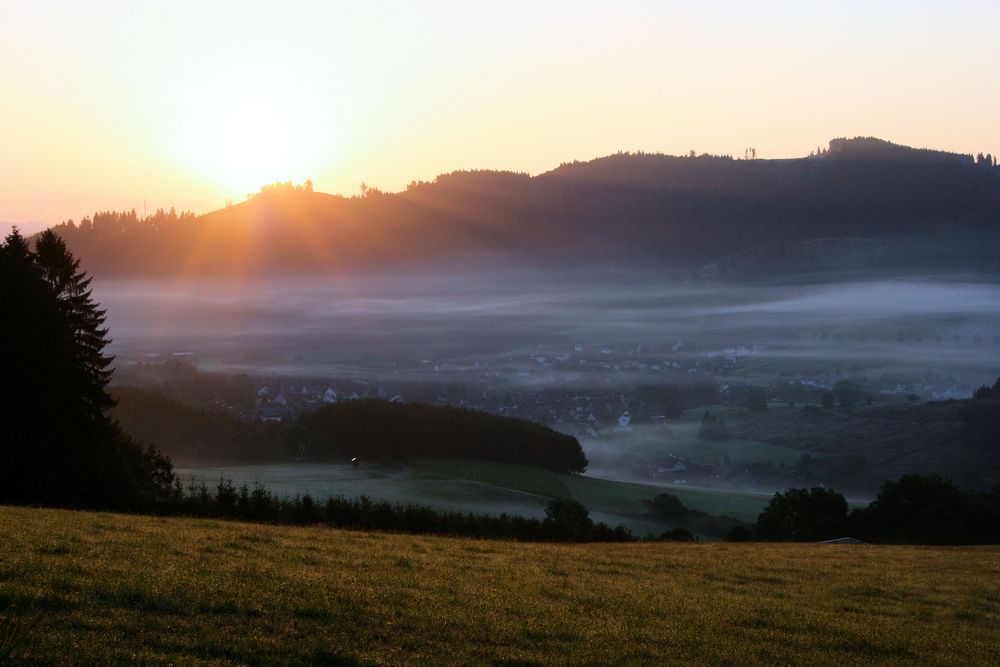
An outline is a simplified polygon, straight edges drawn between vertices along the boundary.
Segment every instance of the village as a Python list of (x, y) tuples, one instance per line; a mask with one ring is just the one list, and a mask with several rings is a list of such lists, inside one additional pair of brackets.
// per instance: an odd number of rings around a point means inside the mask
[(786, 366), (776, 371), (767, 344), (720, 346), (676, 341), (659, 344), (616, 345), (602, 342), (576, 343), (563, 349), (541, 349), (513, 354), (484, 354), (396, 361), (391, 369), (358, 370), (359, 364), (352, 364), (351, 372), (339, 373), (334, 366), (326, 377), (317, 378), (317, 371), (270, 373), (240, 373), (237, 365), (227, 373), (191, 350), (144, 354), (139, 360), (120, 359), (124, 381), (142, 385), (166, 380), (194, 384), (225, 375), (242, 378), (240, 391), (214, 391), (210, 407), (224, 409), (242, 418), (281, 423), (330, 403), (363, 399), (448, 405), (538, 422), (580, 438), (612, 438), (636, 425), (659, 423), (693, 407), (743, 403), (749, 390), (763, 390), (768, 400), (791, 403), (820, 403), (837, 388), (850, 384), (865, 403), (912, 400), (944, 400), (968, 397), (975, 387), (932, 370), (916, 368), (906, 373), (872, 373), (858, 362), (800, 363), (798, 367), (821, 366), (808, 373)]
[(946, 400), (969, 396), (974, 387), (934, 372), (884, 373), (872, 378), (859, 363), (830, 364), (811, 374), (784, 373), (769, 378), (760, 359), (768, 351), (764, 344), (713, 349), (678, 343), (621, 347), (603, 343), (575, 344), (572, 349), (465, 359), (415, 359), (410, 368), (400, 364), (385, 376), (313, 378), (274, 378), (257, 384), (253, 412), (245, 416), (279, 422), (324, 405), (347, 400), (371, 399), (453, 406), (534, 421), (578, 437), (610, 437), (635, 425), (659, 423), (690, 407), (743, 403), (749, 390), (765, 390), (768, 400), (796, 403), (822, 402), (824, 395), (849, 382), (868, 403), (910, 400)]
[(217, 360), (192, 350), (145, 354), (138, 361), (120, 358), (119, 382), (162, 392), (191, 406), (223, 411), (241, 420), (282, 425), (326, 406), (365, 399), (455, 407), (536, 422), (579, 439), (594, 469), (617, 478), (640, 479), (673, 485), (726, 486), (750, 490), (770, 486), (779, 488), (790, 480), (817, 481), (850, 478), (864, 464), (848, 456), (840, 457), (836, 470), (802, 450), (775, 456), (773, 449), (745, 449), (747, 421), (734, 430), (730, 418), (761, 408), (773, 416), (767, 434), (785, 428), (785, 420), (807, 409), (835, 410), (908, 404), (968, 397), (975, 388), (931, 368), (914, 367), (907, 372), (887, 372), (853, 359), (774, 363), (780, 351), (764, 343), (719, 345), (705, 340), (621, 345), (603, 341), (521, 346), (518, 353), (439, 354), (397, 359), (387, 368), (366, 367), (363, 359), (339, 359), (345, 371), (321, 364), (311, 365), (308, 358), (275, 360), (271, 372), (241, 373), (238, 364), (221, 368)]

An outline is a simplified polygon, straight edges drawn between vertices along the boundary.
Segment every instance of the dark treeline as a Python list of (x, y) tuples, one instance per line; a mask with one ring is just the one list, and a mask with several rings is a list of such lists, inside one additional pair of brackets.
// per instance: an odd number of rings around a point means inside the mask
[(549, 502), (544, 520), (504, 514), (494, 515), (441, 511), (424, 506), (376, 501), (364, 496), (357, 498), (331, 497), (319, 502), (308, 495), (287, 498), (275, 495), (259, 485), (249, 488), (246, 484), (236, 487), (229, 480), (221, 479), (213, 491), (204, 484), (190, 484), (185, 487), (176, 482), (171, 492), (154, 510), (159, 513), (235, 519), (284, 524), (320, 524), (339, 528), (523, 540), (585, 542), (631, 541), (635, 539), (629, 530), (621, 526), (616, 528), (591, 520), (587, 509), (576, 501), (558, 498)]
[(115, 387), (118, 403), (113, 413), (128, 432), (179, 460), (206, 462), (253, 462), (286, 461), (296, 457), (314, 461), (345, 461), (354, 458), (369, 460), (400, 460), (408, 457), (461, 458), (538, 466), (556, 472), (583, 473), (588, 463), (578, 439), (535, 423), (467, 409), (369, 399), (347, 401), (325, 406), (282, 424), (238, 417), (223, 411), (193, 407), (160, 394), (132, 387)]
[(319, 455), (332, 458), (338, 456), (373, 458), (420, 456), (444, 458), (469, 458), (537, 466), (556, 472), (578, 473), (586, 470), (587, 460), (577, 439), (539, 424), (456, 407), (393, 403), (385, 401), (367, 399), (336, 403), (302, 415), (296, 423), (305, 431), (302, 435)]
[(223, 462), (258, 463), (290, 460), (296, 455), (298, 444), (303, 438), (301, 431), (288, 424), (258, 421), (255, 416), (237, 415), (222, 409), (196, 407), (160, 393), (129, 386), (115, 386), (112, 391), (117, 403), (111, 412), (127, 432), (170, 456), (173, 461), (202, 463)]
[[(968, 156), (908, 148), (872, 139), (832, 140), (829, 150), (807, 158), (784, 160), (736, 160), (726, 156), (679, 157), (653, 154), (621, 154), (565, 165), (537, 177), (509, 172), (473, 171), (441, 175), (433, 182), (412, 183), (403, 193), (384, 193), (370, 187), (353, 197), (327, 195), (289, 184), (268, 188), (245, 202), (196, 218), (167, 213), (139, 221), (133, 212), (98, 214), (78, 224), (69, 222), (56, 228), (76, 254), (87, 258), (88, 269), (103, 275), (158, 276), (320, 272), (379, 267), (480, 255), (551, 265), (622, 261), (694, 266), (764, 247), (748, 255), (766, 270), (779, 271), (789, 261), (798, 267), (806, 249), (795, 242), (834, 238), (851, 243), (809, 244), (808, 263), (814, 270), (839, 257), (866, 260), (881, 268), (910, 263), (926, 267), (936, 262), (995, 269), (995, 242), (1000, 234), (1000, 171), (991, 163)], [(727, 261), (719, 270), (741, 265), (741, 261)]]
[(131, 387), (142, 389), (187, 405), (220, 407), (237, 415), (247, 415), (256, 409), (255, 400), (261, 380), (244, 374), (201, 373), (194, 364), (172, 357), (164, 361), (142, 362), (117, 367), (110, 390), (121, 400), (125, 400), (123, 393)]
[(663, 534), (660, 538), (681, 541), (692, 541), (695, 534), (718, 536), (724, 536), (735, 530), (747, 530), (746, 522), (727, 516), (713, 515), (686, 507), (678, 497), (669, 493), (661, 493), (652, 499), (644, 501), (651, 514), (658, 519), (666, 520), (674, 524), (673, 530)]
[(972, 399), (962, 403), (960, 414), (962, 422), (962, 437), (969, 445), (1000, 450), (1000, 377), (996, 382), (992, 387), (983, 386), (975, 391)]
[(938, 476), (907, 475), (896, 481), (886, 481), (875, 500), (866, 507), (849, 511), (846, 499), (838, 492), (827, 488), (793, 489), (775, 495), (759, 516), (754, 531), (736, 529), (730, 538), (787, 541), (821, 541), (849, 536), (873, 543), (946, 544), (1000, 544), (1000, 486), (988, 492), (963, 491), (950, 481)]

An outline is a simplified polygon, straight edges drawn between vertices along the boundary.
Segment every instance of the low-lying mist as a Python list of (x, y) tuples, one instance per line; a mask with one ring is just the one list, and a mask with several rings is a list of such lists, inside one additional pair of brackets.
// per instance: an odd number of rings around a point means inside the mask
[[(206, 368), (263, 374), (293, 374), (302, 376), (411, 374), (422, 375), (476, 371), (519, 355), (564, 355), (595, 348), (610, 358), (636, 350), (739, 357), (771, 365), (777, 373), (809, 373), (831, 364), (851, 363), (886, 372), (915, 366), (983, 383), (997, 374), (1000, 358), (1000, 284), (911, 279), (792, 285), (676, 284), (645, 276), (635, 278), (526, 274), (501, 276), (466, 272), (461, 275), (360, 275), (334, 278), (232, 281), (95, 281), (95, 296), (105, 308), (120, 364), (175, 352), (188, 352)], [(531, 382), (570, 380), (575, 369), (570, 361), (553, 370), (533, 368)], [(625, 378), (636, 369), (619, 367), (620, 377)], [(522, 373), (511, 373), (511, 381), (525, 381)]]

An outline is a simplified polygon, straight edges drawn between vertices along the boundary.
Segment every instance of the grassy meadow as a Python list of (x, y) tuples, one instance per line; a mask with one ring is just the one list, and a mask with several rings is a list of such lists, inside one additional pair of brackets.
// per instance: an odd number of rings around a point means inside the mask
[[(2, 507), (0, 511), (0, 642), (13, 632), (22, 641), (11, 663), (33, 665), (65, 664), (346, 665), (389, 664), (898, 664), (996, 665), (1000, 634), (1000, 548), (937, 548), (858, 546), (645, 543), (604, 545), (553, 545), (342, 531), (318, 527), (280, 527), (233, 522)], [(13, 617), (26, 618), (28, 631), (15, 630)]]
[(317, 498), (332, 496), (356, 497), (361, 495), (401, 503), (413, 503), (444, 510), (491, 514), (505, 513), (542, 519), (549, 499), (560, 497), (572, 498), (586, 506), (594, 519), (613, 526), (624, 525), (638, 535), (657, 534), (675, 527), (677, 523), (653, 516), (644, 502), (666, 491), (678, 496), (688, 508), (712, 514), (730, 516), (752, 523), (770, 499), (770, 494), (753, 494), (724, 489), (712, 490), (615, 481), (580, 475), (561, 474), (530, 466), (461, 459), (412, 458), (399, 468), (389, 468), (373, 463), (364, 464), (358, 469), (342, 464), (295, 463), (178, 468), (178, 474), (185, 483), (195, 480), (213, 488), (221, 476), (237, 483), (260, 484), (280, 495), (310, 494)]

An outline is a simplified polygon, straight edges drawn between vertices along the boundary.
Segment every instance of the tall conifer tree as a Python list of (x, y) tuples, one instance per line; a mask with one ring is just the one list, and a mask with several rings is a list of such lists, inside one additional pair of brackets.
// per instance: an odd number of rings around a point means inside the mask
[(42, 502), (62, 505), (134, 508), (163, 492), (173, 479), (170, 462), (151, 449), (145, 450), (122, 431), (104, 412), (115, 404), (107, 390), (112, 359), (103, 352), (108, 342), (104, 313), (93, 300), (86, 275), (60, 238), (49, 231), (39, 236), (35, 252), (16, 229), (0, 245), (0, 351), (0, 369), (0, 502)]
[(75, 370), (82, 375), (80, 382), (80, 395), (90, 413), (91, 418), (98, 420), (103, 419), (103, 412), (114, 406), (114, 402), (105, 390), (113, 372), (109, 369), (114, 357), (104, 355), (104, 349), (109, 342), (108, 329), (104, 327), (107, 312), (94, 303), (89, 285), (92, 279), (79, 269), (80, 261), (72, 256), (62, 239), (50, 230), (45, 230), (36, 241), (36, 261), (46, 281), (51, 287), (72, 333)]

